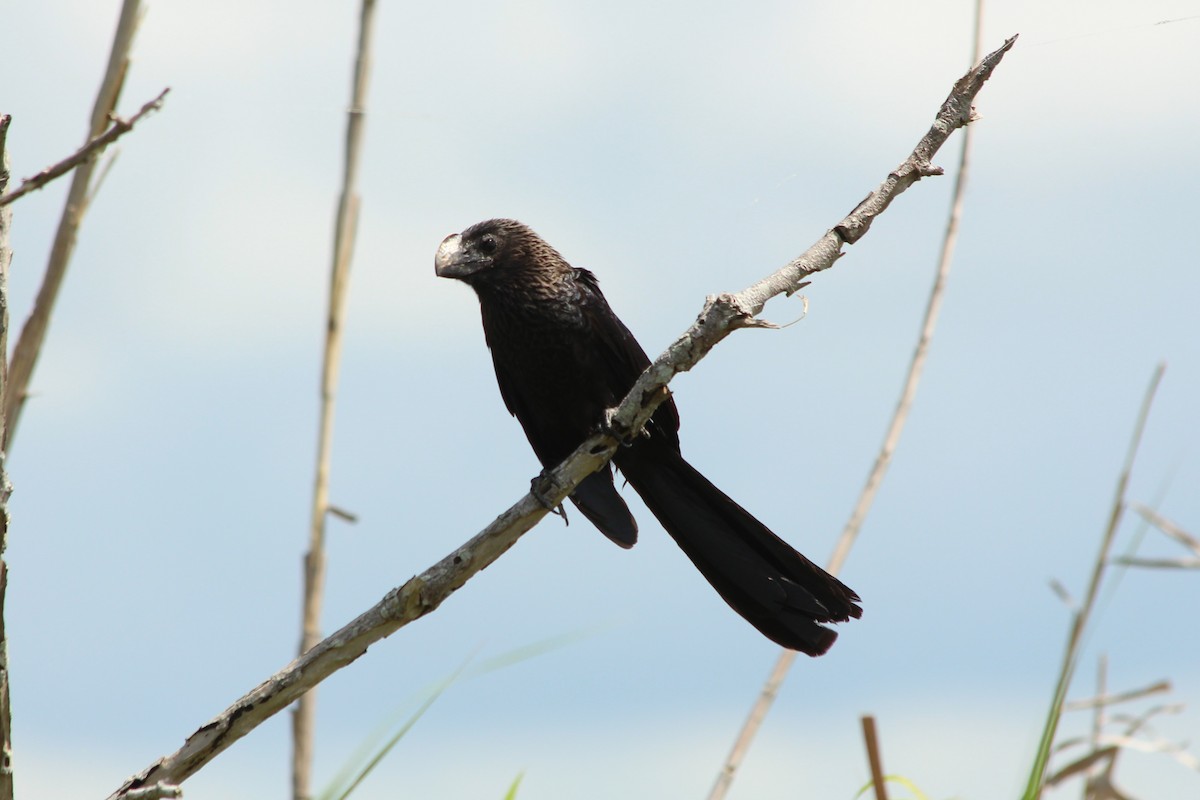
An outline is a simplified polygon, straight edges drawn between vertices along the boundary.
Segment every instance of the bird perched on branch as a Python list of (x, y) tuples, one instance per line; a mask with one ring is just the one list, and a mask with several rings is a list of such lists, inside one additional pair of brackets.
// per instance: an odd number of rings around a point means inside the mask
[[(564, 460), (603, 423), (605, 410), (619, 403), (651, 361), (609, 306), (593, 273), (573, 266), (525, 224), (500, 218), (482, 222), (443, 240), (435, 257), (435, 274), (467, 282), (479, 297), (486, 342), (491, 351), (500, 392), (509, 411), (517, 418), (542, 465), (549, 469)], [(680, 455), (679, 415), (669, 398), (658, 407), (642, 433), (617, 450), (612, 462), (704, 577), (733, 609), (777, 644), (814, 656), (826, 653), (838, 634), (821, 625), (861, 617), (857, 594), (799, 553), (705, 478)], [(634, 546), (638, 526), (615, 486), (608, 465), (581, 482), (569, 498), (598, 529), (623, 548)]]

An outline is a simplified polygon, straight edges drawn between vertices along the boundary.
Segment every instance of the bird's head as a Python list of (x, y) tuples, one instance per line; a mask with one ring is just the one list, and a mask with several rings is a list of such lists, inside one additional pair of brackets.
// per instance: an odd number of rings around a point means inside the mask
[(449, 235), (441, 242), (435, 257), (435, 274), (440, 277), (459, 279), (469, 282), (480, 274), (502, 268), (511, 255), (514, 248), (524, 236), (532, 233), (526, 226), (513, 220), (495, 219), (476, 224), (459, 233)]
[(532, 264), (546, 265), (561, 262), (561, 256), (525, 224), (510, 219), (493, 219), (478, 223), (460, 233), (448, 235), (440, 245), (435, 256), (435, 274), (440, 277), (459, 279), (471, 284), (498, 279), (502, 274), (525, 268)]

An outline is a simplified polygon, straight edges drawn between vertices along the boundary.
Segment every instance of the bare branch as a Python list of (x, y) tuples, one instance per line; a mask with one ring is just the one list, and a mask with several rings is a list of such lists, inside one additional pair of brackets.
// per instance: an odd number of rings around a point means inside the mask
[[(263, 721), (284, 708), (329, 675), (356, 660), (371, 645), (437, 608), (446, 598), (501, 555), (572, 492), (584, 478), (606, 465), (619, 445), (619, 438), (641, 428), (668, 394), (666, 385), (675, 374), (691, 368), (732, 330), (755, 325), (754, 316), (770, 296), (764, 287), (771, 286), (775, 294), (788, 292), (804, 274), (829, 268), (839, 255), (839, 234), (829, 234), (783, 269), (741, 293), (708, 298), (698, 320), (649, 366), (609, 418), (611, 431), (592, 436), (562, 463), (533, 480), (533, 489), (476, 536), (424, 572), (389, 592), (378, 604), (298, 657), (191, 735), (180, 750), (161, 759), (129, 779), (110, 798), (125, 798), (131, 790), (159, 781), (179, 784)], [(1015, 39), (1011, 39), (955, 85), (955, 91), (945, 105), (933, 130), (942, 131), (945, 109), (965, 107)], [(886, 208), (894, 188), (879, 191), (885, 200), (855, 209), (853, 227), (865, 231), (871, 217)], [(930, 157), (950, 133), (946, 128), (943, 135), (922, 139), (933, 143), (924, 158)]]
[[(16, 426), (28, 392), (29, 383), (48, 329), (50, 318), (74, 248), (79, 227), (86, 211), (90, 184), (95, 160), (84, 160), (75, 169), (65, 205), (55, 237), (44, 277), (32, 311), (23, 328), (14, 348), (9, 365), (9, 384), (3, 407), (5, 422), (4, 436), (0, 448), (10, 453)], [(129, 53), (140, 16), (140, 0), (124, 0), (104, 78), (101, 82), (90, 120), (87, 138), (91, 140), (102, 134), (115, 109), (128, 67)]]
[[(9, 513), (7, 505), (10, 489), (6, 468), (6, 454), (0, 450), (0, 800), (14, 800), (11, 727), (11, 706), (6, 627), (6, 602), (7, 572), (6, 551), (8, 540)], [(8, 368), (3, 356), (7, 351), (9, 321), (7, 283), (12, 254), (9, 242), (13, 209), (0, 206), (0, 408), (3, 408), (5, 394), (8, 389)], [(9, 158), (6, 145), (11, 116), (0, 114), (0, 195), (4, 192), (9, 181)], [(4, 419), (0, 414), (0, 441), (4, 440)]]
[(72, 155), (32, 176), (24, 180), (19, 188), (0, 196), (0, 206), (8, 205), (26, 194), (39, 189), (83, 163), (98, 157), (106, 147), (131, 130), (140, 119), (150, 113), (160, 109), (170, 89), (166, 87), (157, 97), (144, 104), (138, 112), (126, 119), (115, 115), (111, 116), (111, 126), (104, 132), (90, 140)]

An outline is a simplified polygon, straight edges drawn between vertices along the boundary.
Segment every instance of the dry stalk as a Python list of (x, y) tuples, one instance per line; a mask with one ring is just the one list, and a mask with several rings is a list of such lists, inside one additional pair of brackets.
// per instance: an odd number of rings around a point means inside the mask
[[(11, 729), (11, 710), (6, 627), (5, 623), (6, 613), (7, 565), (6, 557), (9, 517), (7, 503), (10, 490), (7, 474), (5, 453), (0, 450), (0, 800), (13, 800), (14, 794)], [(0, 355), (7, 353), (8, 327), (9, 323), (7, 281), (12, 255), (9, 241), (12, 219), (12, 209), (0, 205)], [(6, 139), (11, 120), (10, 115), (0, 115), (0, 196), (4, 193), (9, 181), (9, 158), (6, 147)], [(8, 372), (6, 360), (0, 356), (0, 408), (2, 408), (8, 385)], [(4, 437), (4, 419), (0, 414), (0, 442)]]
[(622, 439), (641, 429), (668, 394), (666, 387), (672, 377), (695, 366), (717, 343), (738, 328), (767, 326), (755, 316), (772, 296), (794, 292), (811, 273), (830, 268), (841, 254), (841, 244), (862, 237), (871, 222), (896, 196), (924, 176), (939, 172), (929, 161), (951, 134), (970, 120), (971, 102), (1016, 39), (1012, 38), (959, 80), (918, 147), (869, 198), (799, 257), (743, 292), (709, 297), (694, 324), (648, 367), (609, 418), (609, 432), (593, 435), (560, 465), (537, 476), (533, 489), (476, 536), (424, 572), (389, 592), (379, 603), (307, 651), (192, 734), (181, 748), (129, 778), (109, 799), (127, 798), (129, 792), (160, 781), (176, 786), (268, 718), (279, 712), (329, 675), (360, 657), (369, 647), (409, 623), (435, 610), (446, 598), (501, 555), (548, 513), (547, 509), (563, 502), (584, 478), (607, 464)]
[(874, 716), (864, 715), (861, 719), (863, 734), (868, 757), (869, 768), (871, 773), (873, 791), (877, 800), (888, 800), (885, 779)]
[[(343, 179), (335, 223), (334, 240), (321, 385), (318, 440), (310, 525), (309, 548), (305, 556), (301, 638), (298, 652), (301, 656), (320, 641), (320, 618), (323, 601), (325, 570), (325, 528), (331, 509), (328, 487), (331, 457), (336, 391), (340, 366), (347, 287), (356, 234), (360, 201), (357, 185), (369, 71), (375, 0), (362, 0), (360, 24), (351, 103), (348, 112)], [(300, 697), (293, 715), (292, 797), (296, 800), (305, 800), (310, 796), (311, 774), (315, 733), (315, 691)]]
[[(930, 293), (920, 334), (898, 402), (879, 452), (856, 504), (836, 545), (827, 567), (830, 574), (838, 575), (849, 554), (886, 473), (908, 417), (924, 367), (940, 311), (955, 249), (963, 206), (973, 134), (973, 128), (966, 126), (952, 197), (952, 202), (933, 286)], [(734, 776), (796, 659), (796, 652), (782, 649), (739, 732), (710, 792), (707, 800), (723, 800)], [(980, 64), (981, 35), (983, 0), (977, 0), (976, 4), (971, 63), (977, 69), (994, 57), (995, 52)]]

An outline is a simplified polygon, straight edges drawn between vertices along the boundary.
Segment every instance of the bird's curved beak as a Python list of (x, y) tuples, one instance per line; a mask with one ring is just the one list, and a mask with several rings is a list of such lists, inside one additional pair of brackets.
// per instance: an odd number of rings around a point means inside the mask
[(435, 256), (435, 273), (438, 277), (463, 279), (477, 272), (485, 266), (486, 261), (473, 256), (461, 247), (461, 235), (456, 233), (448, 236), (442, 241)]

